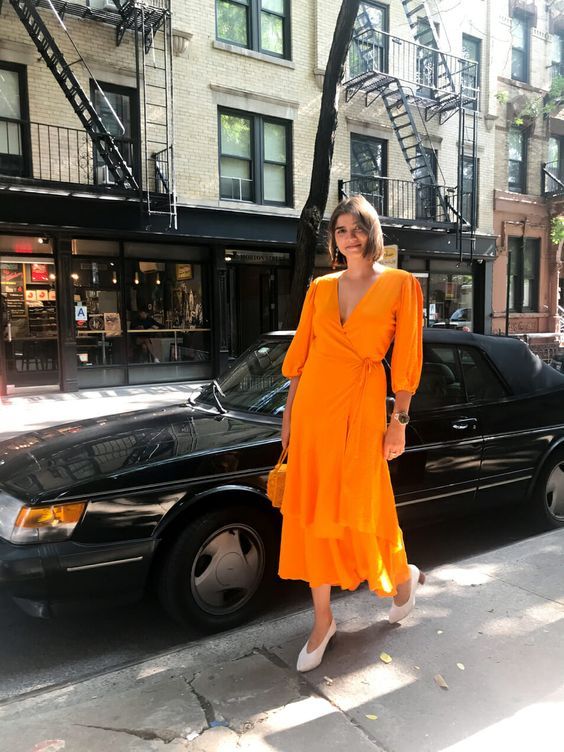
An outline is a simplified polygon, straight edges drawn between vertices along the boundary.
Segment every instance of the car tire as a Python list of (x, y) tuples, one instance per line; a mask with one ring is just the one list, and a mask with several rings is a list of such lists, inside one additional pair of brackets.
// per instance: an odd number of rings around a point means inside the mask
[(555, 452), (546, 460), (535, 485), (529, 509), (529, 515), (541, 530), (555, 529), (564, 527), (564, 451), (560, 450)]
[(157, 584), (160, 600), (167, 612), (183, 625), (197, 628), (208, 633), (233, 628), (249, 620), (259, 605), (265, 601), (277, 570), (279, 544), (276, 524), (272, 514), (259, 509), (245, 506), (235, 506), (210, 511), (191, 521), (177, 539), (162, 564)]

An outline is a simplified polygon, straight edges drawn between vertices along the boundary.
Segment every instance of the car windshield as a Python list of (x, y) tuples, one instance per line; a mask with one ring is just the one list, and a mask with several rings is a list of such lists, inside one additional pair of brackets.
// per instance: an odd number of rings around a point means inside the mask
[[(289, 343), (285, 338), (274, 340), (264, 340), (250, 348), (239, 357), (228, 370), (217, 379), (216, 395), (222, 407), (228, 410), (240, 410), (271, 415), (282, 415), (286, 401), (289, 382), (282, 374), (281, 368)], [(212, 383), (203, 388), (196, 401), (208, 404), (218, 404), (213, 394), (214, 388)]]

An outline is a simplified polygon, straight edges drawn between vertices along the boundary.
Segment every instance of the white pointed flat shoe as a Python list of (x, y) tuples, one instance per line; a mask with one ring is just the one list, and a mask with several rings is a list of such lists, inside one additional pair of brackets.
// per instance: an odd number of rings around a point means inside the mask
[(416, 593), (418, 586), (424, 584), (426, 577), (424, 573), (419, 570), (417, 566), (409, 564), (409, 568), (411, 573), (411, 589), (409, 598), (407, 602), (400, 606), (393, 603), (390, 609), (388, 619), (389, 623), (392, 624), (399, 622), (408, 616), (414, 608), (416, 600)]
[(318, 667), (321, 663), (326, 649), (331, 639), (336, 634), (336, 623), (333, 619), (324, 639), (320, 645), (311, 653), (307, 651), (307, 647), (308, 643), (305, 644), (298, 657), (297, 666), (297, 670), (300, 672), (305, 672), (310, 671)]

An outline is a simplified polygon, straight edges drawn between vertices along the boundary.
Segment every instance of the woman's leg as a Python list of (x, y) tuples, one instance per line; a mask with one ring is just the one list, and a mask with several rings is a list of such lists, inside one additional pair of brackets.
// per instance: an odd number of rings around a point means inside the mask
[(331, 585), (322, 585), (317, 587), (311, 587), (314, 610), (314, 625), (308, 643), (307, 650), (311, 653), (318, 647), (326, 636), (333, 619), (330, 600), (331, 592)]

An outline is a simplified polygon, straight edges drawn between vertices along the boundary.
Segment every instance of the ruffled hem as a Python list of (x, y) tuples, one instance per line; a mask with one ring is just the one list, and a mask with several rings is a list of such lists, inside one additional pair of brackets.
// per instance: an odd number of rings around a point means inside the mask
[(369, 589), (381, 598), (397, 595), (397, 586), (408, 579), (410, 575), (401, 529), (397, 527), (394, 541), (381, 538), (371, 533), (365, 533), (345, 527), (340, 538), (323, 538), (315, 536), (311, 528), (301, 526), (296, 518), (284, 517), (283, 521), (279, 571), (279, 576), (284, 579), (301, 580), (309, 583), (311, 587), (326, 585), (337, 586), (344, 590), (355, 590), (362, 582), (367, 581)]

